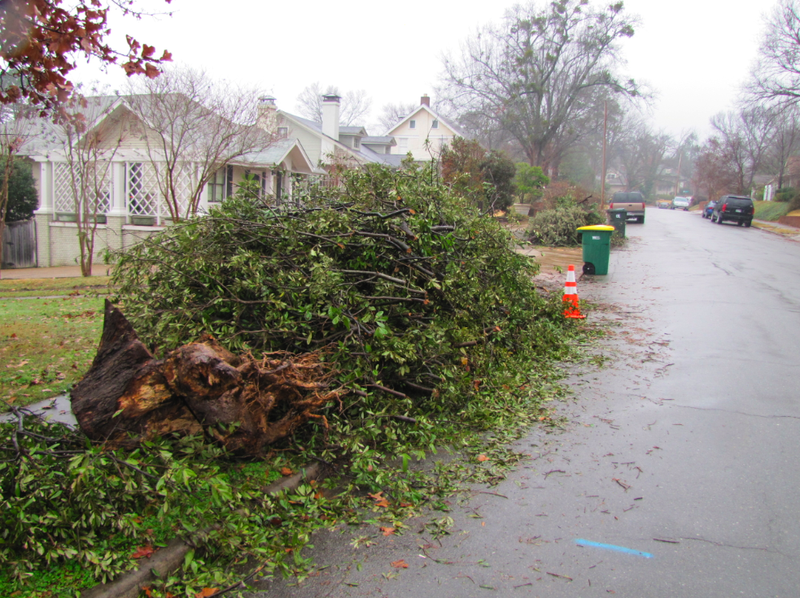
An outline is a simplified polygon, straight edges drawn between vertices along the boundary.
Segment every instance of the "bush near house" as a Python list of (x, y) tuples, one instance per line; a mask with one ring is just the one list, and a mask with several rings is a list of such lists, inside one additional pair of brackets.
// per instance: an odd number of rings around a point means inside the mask
[(564, 246), (577, 246), (581, 244), (581, 234), (577, 231), (577, 227), (605, 223), (606, 219), (599, 209), (599, 204), (592, 201), (592, 194), (580, 187), (565, 181), (558, 181), (548, 186), (545, 190), (542, 203), (546, 208), (538, 211), (530, 221), (528, 229), (529, 240), (534, 244), (553, 247)]

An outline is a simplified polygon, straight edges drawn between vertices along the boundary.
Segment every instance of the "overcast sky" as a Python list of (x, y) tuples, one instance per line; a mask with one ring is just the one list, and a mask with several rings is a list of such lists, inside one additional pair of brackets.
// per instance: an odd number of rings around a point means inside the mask
[[(362, 0), (260, 2), (249, 0), (173, 0), (170, 5), (154, 0), (143, 0), (156, 9), (173, 11), (173, 16), (111, 23), (115, 34), (131, 33), (141, 41), (172, 52), (175, 62), (205, 69), (212, 77), (257, 85), (273, 94), (280, 108), (295, 113), (297, 95), (312, 82), (337, 86), (341, 92), (364, 89), (373, 101), (372, 117), (365, 124), (374, 123), (384, 103), (417, 102), (423, 93), (433, 94), (442, 69), (442, 55), (458, 51), (460, 43), (484, 24), (498, 22), (514, 2), (477, 0), (407, 0), (393, 4)], [(624, 74), (646, 83), (658, 94), (649, 113), (656, 127), (677, 136), (694, 128), (702, 138), (709, 133), (708, 120), (712, 115), (732, 107), (739, 86), (746, 77), (756, 53), (763, 26), (763, 16), (775, 3), (741, 0), (625, 0), (625, 11), (641, 18), (634, 37), (622, 44), (627, 63)], [(95, 68), (81, 67), (78, 79), (87, 82), (99, 79), (118, 89), (125, 78), (113, 66), (105, 75)], [(370, 134), (384, 133), (372, 127)]]

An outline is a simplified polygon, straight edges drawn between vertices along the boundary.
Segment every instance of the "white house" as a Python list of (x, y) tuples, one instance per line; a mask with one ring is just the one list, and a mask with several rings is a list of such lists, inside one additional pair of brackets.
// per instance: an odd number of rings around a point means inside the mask
[[(97, 222), (95, 253), (129, 247), (172, 221), (165, 197), (164, 170), (168, 165), (145, 136), (153, 134), (152, 128), (131, 106), (131, 98), (121, 97), (88, 97), (86, 110), (92, 113), (86, 132), (68, 132), (44, 118), (30, 121), (29, 134), (33, 137), (20, 154), (31, 162), (39, 194), (39, 207), (35, 213), (37, 241), (37, 262), (39, 267), (74, 265), (79, 258), (77, 212), (83, 213), (76, 189), (89, 172), (93, 173), (91, 200), (96, 206)], [(238, 184), (247, 177), (259, 183), (263, 197), (279, 202), (291, 197), (294, 186), (298, 180), (318, 172), (299, 141), (295, 139), (278, 140), (265, 140), (263, 145), (255, 144), (252, 150), (200, 163), (201, 151), (187, 150), (187, 156), (199, 156), (193, 159), (180, 159), (171, 166), (179, 171), (170, 184), (182, 212), (191, 216), (193, 212), (187, 205), (194, 189), (201, 188), (196, 212), (203, 213), (216, 203), (233, 194)], [(202, 188), (202, 173), (214, 169), (211, 179)], [(87, 141), (93, 139), (92, 151), (87, 154)], [(203, 140), (193, 140), (195, 150)], [(216, 115), (204, 115), (210, 121)]]
[(269, 131), (274, 132), (279, 138), (298, 139), (316, 168), (327, 168), (336, 162), (342, 162), (350, 166), (356, 166), (373, 163), (381, 164), (394, 168), (398, 167), (404, 156), (397, 156), (386, 149), (394, 146), (394, 139), (370, 137), (363, 126), (341, 126), (340, 121), (340, 97), (331, 94), (322, 96), (322, 122), (317, 122), (277, 109), (274, 98), (264, 98), (261, 105), (264, 128), (275, 127)]
[(430, 108), (430, 98), (426, 95), (422, 95), (419, 106), (387, 132), (386, 136), (394, 137), (397, 146), (392, 147), (392, 154), (397, 154), (403, 156), (410, 152), (416, 161), (429, 161), (440, 156), (443, 147), (449, 143), (455, 136), (463, 136), (454, 125), (442, 118)]

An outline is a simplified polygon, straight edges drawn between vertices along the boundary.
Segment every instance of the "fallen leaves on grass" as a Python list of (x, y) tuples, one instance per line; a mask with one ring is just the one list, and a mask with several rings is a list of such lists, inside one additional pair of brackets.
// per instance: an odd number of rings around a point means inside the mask
[(131, 556), (132, 559), (149, 558), (155, 551), (152, 546), (142, 546), (137, 549)]
[(482, 454), (477, 457), (477, 461), (480, 462), (484, 462), (488, 460), (489, 459), (486, 455)]
[(381, 495), (384, 493), (381, 491), (374, 494), (369, 494), (367, 495), (375, 501), (375, 506), (385, 508), (389, 508), (389, 503), (387, 499)]
[(380, 527), (380, 531), (382, 532), (384, 536), (389, 536), (394, 534), (396, 529), (397, 528), (391, 527)]

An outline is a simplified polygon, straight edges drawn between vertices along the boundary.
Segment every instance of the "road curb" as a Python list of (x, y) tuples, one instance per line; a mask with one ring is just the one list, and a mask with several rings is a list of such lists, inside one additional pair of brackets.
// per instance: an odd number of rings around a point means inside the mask
[[(167, 546), (155, 552), (151, 557), (141, 560), (139, 569), (126, 572), (116, 579), (81, 592), (81, 598), (138, 598), (142, 588), (152, 583), (156, 578), (153, 573), (159, 578), (164, 578), (180, 568), (186, 555), (191, 548), (190, 544), (183, 540), (176, 538), (169, 542)], [(322, 468), (320, 464), (313, 463), (294, 475), (273, 483), (264, 492), (270, 496), (282, 491), (297, 489), (302, 482), (320, 479), (322, 475)]]

